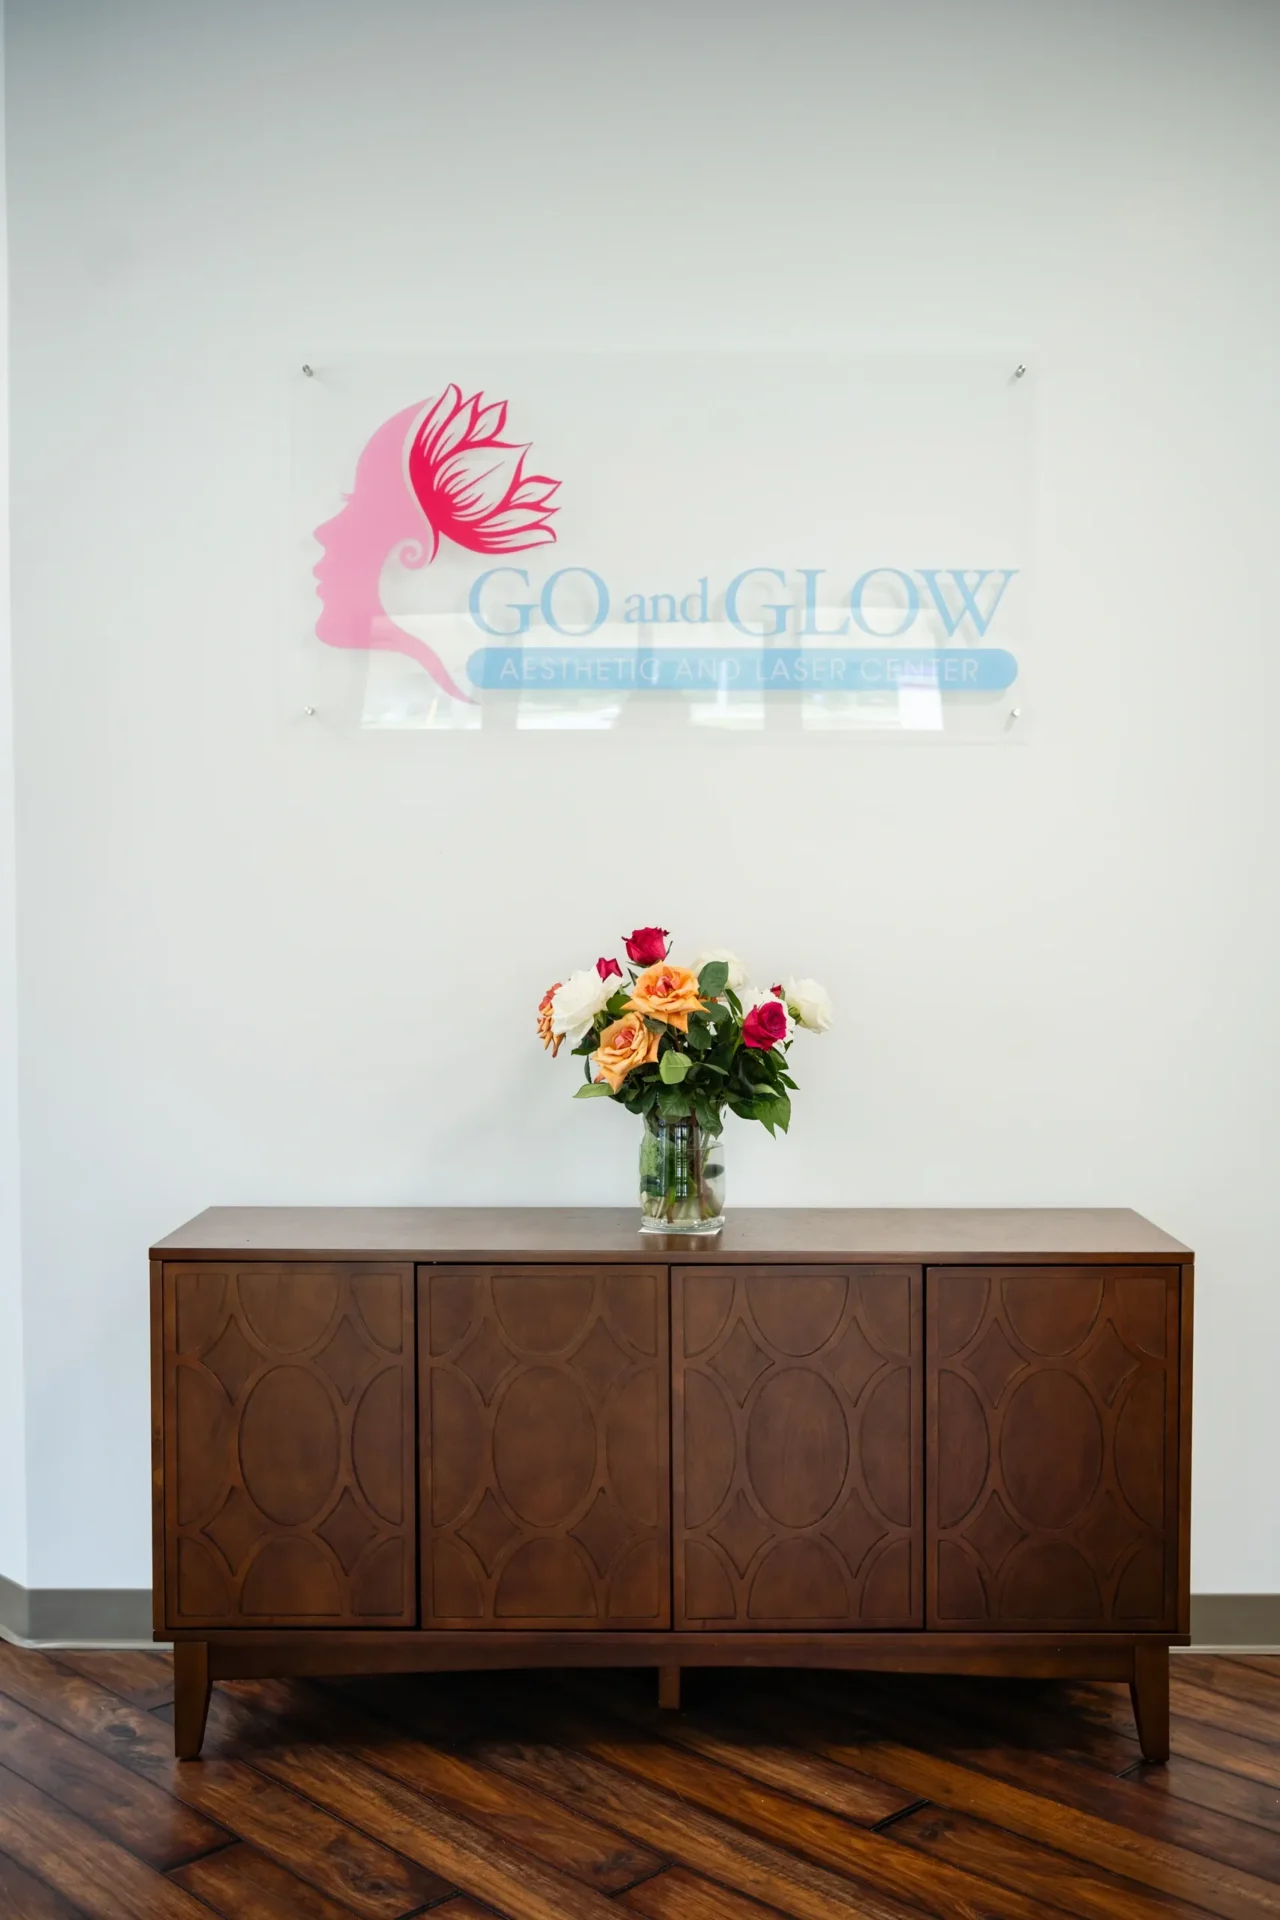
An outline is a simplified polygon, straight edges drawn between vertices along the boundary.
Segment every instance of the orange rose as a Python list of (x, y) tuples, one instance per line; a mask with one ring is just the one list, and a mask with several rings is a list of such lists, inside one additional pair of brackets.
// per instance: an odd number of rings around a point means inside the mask
[(596, 1080), (606, 1082), (615, 1094), (622, 1082), (631, 1071), (656, 1060), (660, 1037), (647, 1029), (641, 1017), (626, 1014), (602, 1031), (598, 1049), (591, 1057), (598, 1070)]
[(552, 1027), (552, 1000), (561, 983), (555, 983), (544, 995), (539, 1004), (537, 1023), (537, 1029), (539, 1037), (555, 1058), (564, 1035), (554, 1033)]
[(660, 1020), (681, 1032), (688, 1032), (688, 1013), (701, 1009), (704, 1004), (699, 995), (696, 975), (688, 969), (661, 962), (646, 969), (638, 975), (630, 998), (626, 1004), (627, 1010)]

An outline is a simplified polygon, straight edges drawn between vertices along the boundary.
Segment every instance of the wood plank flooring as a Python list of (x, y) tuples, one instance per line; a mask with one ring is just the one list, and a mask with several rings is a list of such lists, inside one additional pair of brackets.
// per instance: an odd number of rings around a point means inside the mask
[(684, 1712), (658, 1712), (655, 1673), (417, 1677), (341, 1682), (245, 1682), (216, 1687), (203, 1760), (173, 1761), (171, 1663), (160, 1653), (28, 1653), (0, 1643), (0, 1920), (366, 1920), (780, 1920), (1054, 1920), (1170, 1920), (1171, 1915), (1280, 1920), (1280, 1659), (1174, 1656), (1172, 1762), (1164, 1769), (1141, 1762), (1125, 1688), (1102, 1685), (768, 1672), (686, 1672)]

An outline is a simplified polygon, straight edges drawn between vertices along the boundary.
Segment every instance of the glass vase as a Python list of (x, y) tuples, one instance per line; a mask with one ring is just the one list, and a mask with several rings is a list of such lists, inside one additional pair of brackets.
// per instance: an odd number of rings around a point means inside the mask
[(672, 1234), (708, 1234), (718, 1232), (724, 1224), (724, 1152), (721, 1128), (705, 1126), (695, 1118), (663, 1119), (653, 1112), (645, 1117), (640, 1154), (641, 1231)]

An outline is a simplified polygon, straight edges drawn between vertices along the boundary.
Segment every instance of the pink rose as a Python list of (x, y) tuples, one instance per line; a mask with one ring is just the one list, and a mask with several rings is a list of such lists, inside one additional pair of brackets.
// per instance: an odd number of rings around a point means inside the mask
[(669, 930), (653, 927), (636, 928), (624, 941), (626, 951), (630, 960), (638, 967), (645, 968), (655, 965), (667, 958)]
[(622, 970), (616, 959), (601, 957), (596, 961), (596, 969), (601, 981), (606, 980), (613, 976), (622, 978)]
[(763, 1051), (772, 1050), (777, 1043), (785, 1039), (787, 1031), (787, 1016), (785, 1008), (779, 1000), (771, 999), (763, 1002), (749, 1011), (743, 1022), (743, 1042), (746, 1047)]

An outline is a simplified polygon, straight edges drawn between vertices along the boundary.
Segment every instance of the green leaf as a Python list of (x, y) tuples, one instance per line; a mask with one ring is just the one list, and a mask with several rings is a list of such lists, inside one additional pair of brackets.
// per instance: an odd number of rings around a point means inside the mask
[(698, 979), (699, 992), (705, 998), (714, 999), (724, 992), (728, 982), (729, 970), (728, 964), (723, 961), (710, 961), (701, 969)]
[(713, 1043), (711, 1032), (705, 1024), (695, 1022), (691, 1019), (687, 1036), (688, 1044), (692, 1050), (701, 1053), (710, 1049)]
[(769, 1098), (763, 1097), (753, 1103), (755, 1110), (753, 1116), (767, 1128), (772, 1136), (778, 1127), (785, 1133), (789, 1127), (791, 1112), (789, 1099), (784, 1094)]
[(678, 1087), (663, 1087), (659, 1094), (658, 1105), (660, 1116), (665, 1119), (682, 1119), (687, 1117), (689, 1109), (689, 1095)]
[(630, 996), (627, 989), (623, 988), (614, 992), (606, 1004), (604, 1011), (608, 1016), (610, 1020), (616, 1020), (624, 1012), (627, 1000)]
[(611, 1090), (607, 1083), (599, 1082), (592, 1082), (578, 1088), (573, 1097), (579, 1099), (606, 1097), (612, 1097)]
[(671, 1048), (663, 1054), (659, 1062), (660, 1078), (665, 1085), (672, 1086), (678, 1085), (688, 1074), (691, 1064), (689, 1057)]

